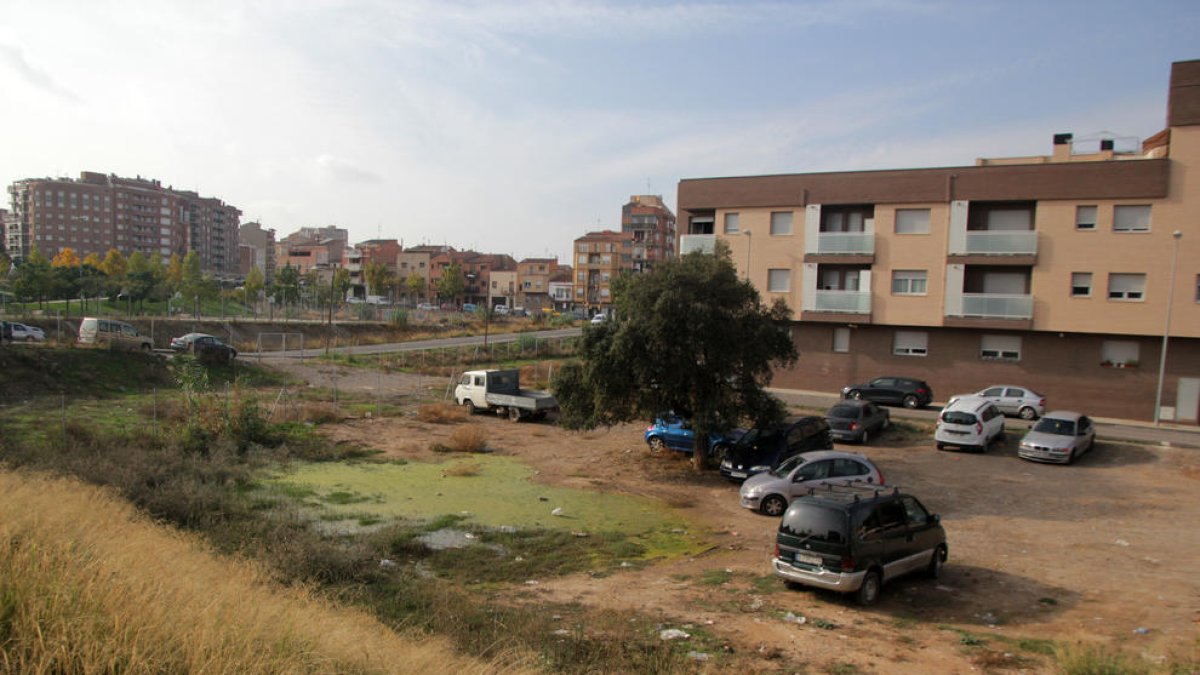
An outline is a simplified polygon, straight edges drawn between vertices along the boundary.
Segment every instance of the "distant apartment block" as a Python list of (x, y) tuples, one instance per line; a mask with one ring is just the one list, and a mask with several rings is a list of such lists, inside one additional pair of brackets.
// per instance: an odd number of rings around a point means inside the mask
[(261, 224), (256, 222), (246, 222), (239, 227), (239, 243), (243, 251), (243, 256), (240, 268), (240, 272), (243, 277), (250, 272), (251, 267), (257, 267), (262, 271), (266, 283), (270, 284), (274, 281), (276, 248), (275, 229), (263, 229)]
[(676, 217), (664, 204), (661, 195), (633, 195), (622, 208), (621, 232), (632, 235), (631, 259), (633, 271), (640, 273), (648, 271), (654, 267), (655, 263), (675, 257), (676, 235)]
[(164, 259), (194, 251), (199, 255), (202, 269), (214, 275), (236, 276), (240, 262), (238, 238), (240, 210), (216, 198), (202, 197), (197, 193), (162, 186), (160, 181), (141, 177), (127, 178), (93, 172), (82, 172), (79, 179), (61, 178), (33, 178), (16, 181), (8, 187), (12, 213), (6, 223), (4, 240), (10, 256), (17, 260), (26, 259), (35, 247), (51, 258), (68, 246), (83, 258), (92, 253), (102, 256), (114, 248), (127, 256), (135, 252)]
[[(383, 289), (370, 288), (368, 269), (373, 265), (382, 265), (397, 283), (402, 280), (398, 278), (398, 257), (401, 251), (401, 244), (396, 239), (377, 239), (361, 242), (345, 249), (343, 265), (349, 272), (351, 285), (349, 293), (352, 297), (364, 298), (368, 294), (381, 295)], [(394, 286), (389, 290), (394, 294), (399, 289)]]
[(574, 245), (575, 264), (574, 301), (576, 307), (583, 309), (589, 313), (606, 312), (611, 309), (612, 303), (611, 283), (621, 272), (633, 272), (633, 234), (628, 232), (617, 232), (606, 230), (589, 233), (575, 240)]
[(341, 266), (349, 243), (348, 230), (331, 226), (319, 228), (313, 227), (304, 227), (276, 242), (276, 268), (287, 266), (296, 268), (303, 274), (316, 270), (320, 272), (327, 272)]
[[(794, 310), (791, 333), (801, 356), (794, 367), (776, 374), (775, 386), (831, 391), (881, 375), (915, 376), (929, 381), (940, 400), (997, 383), (1018, 383), (1047, 395), (1051, 408), (1076, 409), (1092, 415), (1197, 422), (1200, 415), (1200, 128), (1200, 60), (1172, 64), (1167, 129), (1139, 143), (1112, 137), (1077, 139), (1071, 134), (1054, 135), (1051, 155), (981, 160), (970, 167), (687, 179), (679, 183), (680, 250), (707, 250), (719, 239), (729, 245), (734, 263), (770, 302), (781, 298)], [(1162, 409), (1154, 410), (1166, 317), (1171, 316)]]
[(543, 309), (552, 307), (549, 285), (551, 276), (557, 271), (558, 263), (557, 258), (528, 258), (519, 262), (517, 266), (517, 281), (516, 304), (522, 306), (531, 311), (539, 311)]

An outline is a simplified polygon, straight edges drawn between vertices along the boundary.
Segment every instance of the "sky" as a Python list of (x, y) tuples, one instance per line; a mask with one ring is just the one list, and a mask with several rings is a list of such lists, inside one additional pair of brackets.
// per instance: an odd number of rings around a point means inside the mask
[(569, 262), (573, 240), (589, 231), (620, 228), (620, 208), (633, 194), (660, 194), (674, 211), (680, 179), (719, 176), (969, 165), (977, 158), (1050, 154), (1053, 133), (1072, 132), (1077, 140), (1110, 137), (1130, 147), (1164, 128), (1170, 62), (1200, 58), (1200, 1), (936, 0), (657, 2), (562, 0), (467, 2), (451, 0), (154, 0), (0, 0), (0, 184), (31, 177), (78, 177), (81, 170), (147, 177), (234, 205), (281, 237), (305, 225), (348, 228), (352, 242), (382, 238)]

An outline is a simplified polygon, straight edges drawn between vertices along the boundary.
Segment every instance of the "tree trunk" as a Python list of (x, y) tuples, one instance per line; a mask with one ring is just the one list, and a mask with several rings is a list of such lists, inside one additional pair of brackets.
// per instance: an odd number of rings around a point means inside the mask
[(708, 433), (698, 430), (694, 434), (694, 442), (692, 458), (692, 467), (694, 471), (701, 472), (707, 468), (707, 457)]

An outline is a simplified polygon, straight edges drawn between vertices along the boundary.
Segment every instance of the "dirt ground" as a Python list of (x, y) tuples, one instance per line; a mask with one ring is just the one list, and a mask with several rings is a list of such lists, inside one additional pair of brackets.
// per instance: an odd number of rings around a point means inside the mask
[[(860, 609), (850, 598), (818, 591), (791, 591), (763, 578), (769, 575), (776, 520), (740, 508), (736, 486), (711, 472), (697, 477), (679, 454), (649, 455), (638, 424), (575, 434), (546, 423), (513, 423), (485, 414), (469, 420), (485, 427), (493, 449), (526, 461), (547, 484), (655, 497), (673, 505), (712, 541), (712, 547), (696, 558), (666, 561), (605, 576), (579, 575), (547, 580), (513, 592), (514, 601), (579, 603), (587, 607), (634, 610), (660, 617), (664, 628), (699, 629), (718, 636), (740, 670), (770, 671), (800, 667), (816, 672), (897, 672), (1046, 671), (1052, 666), (1041, 641), (1100, 644), (1164, 664), (1174, 657), (1195, 661), (1200, 637), (1200, 534), (1200, 457), (1195, 450), (1100, 443), (1072, 467), (1030, 464), (1015, 457), (1016, 433), (984, 455), (938, 452), (928, 439), (886, 435), (866, 447), (845, 447), (869, 455), (890, 482), (905, 487), (943, 518), (951, 553), (941, 580), (914, 577), (888, 584), (878, 605)], [(449, 434), (453, 426), (426, 424), (409, 417), (350, 420), (329, 429), (333, 439), (355, 441), (393, 454), (417, 459), (431, 442)], [(384, 397), (410, 394), (418, 384), (404, 376), (291, 364), (288, 369), (317, 387), (336, 377), (340, 388)], [(445, 383), (429, 381), (420, 386), (441, 392)]]

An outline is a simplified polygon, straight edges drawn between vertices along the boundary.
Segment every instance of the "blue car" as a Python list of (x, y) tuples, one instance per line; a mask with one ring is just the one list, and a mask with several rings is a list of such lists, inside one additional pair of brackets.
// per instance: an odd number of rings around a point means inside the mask
[[(686, 453), (693, 452), (695, 435), (689, 420), (675, 415), (665, 415), (656, 419), (645, 429), (644, 438), (652, 453), (658, 453), (665, 448)], [(719, 461), (723, 458), (730, 445), (744, 433), (741, 429), (726, 433), (709, 433), (709, 456)]]

